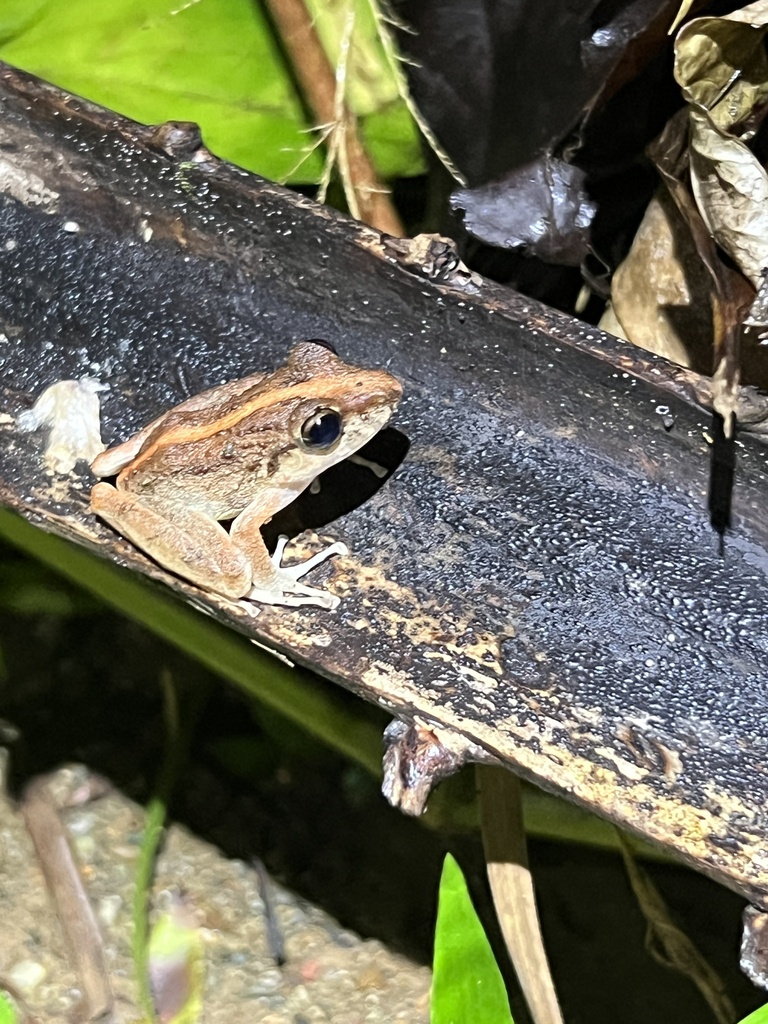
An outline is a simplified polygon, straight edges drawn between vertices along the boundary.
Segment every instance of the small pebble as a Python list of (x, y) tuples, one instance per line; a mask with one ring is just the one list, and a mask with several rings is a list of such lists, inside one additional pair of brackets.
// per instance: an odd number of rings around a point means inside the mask
[(40, 963), (31, 959), (17, 961), (6, 973), (6, 977), (11, 983), (22, 995), (29, 996), (45, 978), (47, 973), (46, 968)]

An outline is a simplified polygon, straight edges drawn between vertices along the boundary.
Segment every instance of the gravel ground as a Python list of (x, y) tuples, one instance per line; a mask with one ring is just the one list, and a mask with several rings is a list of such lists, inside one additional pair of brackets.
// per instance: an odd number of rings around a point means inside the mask
[[(213, 1024), (256, 1022), (263, 1024), (387, 1024), (397, 1022), (427, 1024), (430, 971), (385, 947), (379, 940), (359, 938), (328, 914), (286, 888), (269, 881), (275, 913), (284, 942), (286, 962), (278, 967), (269, 950), (265, 909), (254, 867), (232, 858), (174, 824), (159, 860), (155, 886), (156, 902), (161, 906), (170, 893), (181, 893), (201, 931), (205, 949), (204, 1021)], [(0, 934), (0, 974), (20, 991), (32, 1013), (44, 1024), (73, 1019), (79, 997), (79, 989), (23, 818), (6, 798), (0, 806), (1, 865), (0, 896), (3, 924)], [(114, 998), (116, 1024), (140, 1020), (131, 950), (134, 879), (144, 819), (143, 809), (118, 792), (112, 791), (98, 799), (61, 812), (101, 928)], [(58, 794), (80, 792), (89, 780), (86, 768), (59, 769), (52, 783)]]

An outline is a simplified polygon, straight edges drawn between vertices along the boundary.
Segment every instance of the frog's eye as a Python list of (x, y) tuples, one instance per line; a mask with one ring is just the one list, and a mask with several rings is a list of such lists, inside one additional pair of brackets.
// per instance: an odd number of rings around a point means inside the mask
[(311, 417), (304, 422), (301, 428), (301, 438), (304, 445), (312, 451), (325, 452), (334, 447), (341, 436), (343, 423), (341, 414), (337, 411), (329, 408), (324, 408), (319, 410)]

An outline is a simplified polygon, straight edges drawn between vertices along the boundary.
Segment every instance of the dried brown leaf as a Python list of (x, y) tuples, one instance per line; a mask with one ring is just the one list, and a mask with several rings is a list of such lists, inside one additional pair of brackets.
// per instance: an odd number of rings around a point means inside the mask
[(696, 0), (682, 0), (681, 5), (668, 32), (671, 35), (685, 19), (690, 13), (696, 2)]
[[(686, 223), (666, 190), (661, 188), (649, 204), (630, 251), (613, 276), (611, 313), (605, 314), (600, 324), (604, 329), (621, 334), (632, 343), (699, 372), (709, 373), (712, 363), (712, 284), (710, 274), (698, 255)], [(620, 328), (610, 318), (612, 313)]]
[(695, 198), (703, 219), (717, 243), (730, 256), (757, 289), (762, 284), (764, 270), (768, 267), (768, 176), (756, 158), (744, 143), (719, 129), (706, 113), (691, 107), (690, 112), (691, 135), (690, 147), (691, 181)]
[(721, 18), (707, 17), (694, 19), (679, 31), (675, 44), (675, 76), (688, 102), (708, 111), (718, 128), (727, 129), (745, 120), (756, 106), (763, 105), (768, 97), (768, 59), (765, 48), (765, 34), (768, 29), (768, 0), (759, 1)]

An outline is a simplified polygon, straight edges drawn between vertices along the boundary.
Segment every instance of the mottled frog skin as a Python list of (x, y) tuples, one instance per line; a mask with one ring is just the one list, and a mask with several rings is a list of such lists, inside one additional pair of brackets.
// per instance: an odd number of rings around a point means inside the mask
[[(90, 466), (97, 477), (116, 477), (115, 485), (99, 481), (91, 491), (91, 509), (165, 568), (207, 590), (234, 600), (244, 598), (271, 604), (335, 606), (339, 600), (327, 592), (299, 582), (315, 566), (335, 553), (347, 553), (343, 545), (335, 543), (299, 566), (282, 567), (283, 539), (270, 559), (259, 528), (303, 491), (321, 472), (357, 451), (387, 423), (403, 392), (397, 380), (384, 370), (364, 369), (344, 363), (325, 341), (304, 341), (292, 348), (285, 365), (269, 374), (256, 374), (214, 387), (170, 409), (126, 441), (100, 454)], [(220, 523), (231, 519), (229, 531)]]

